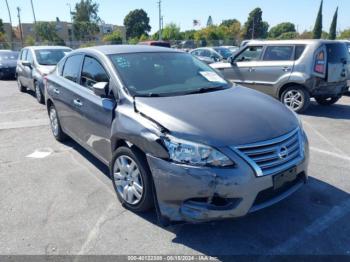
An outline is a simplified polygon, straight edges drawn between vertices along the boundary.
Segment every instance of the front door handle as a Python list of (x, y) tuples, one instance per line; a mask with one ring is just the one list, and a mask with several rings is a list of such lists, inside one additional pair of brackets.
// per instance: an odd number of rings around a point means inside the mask
[(74, 99), (73, 102), (75, 106), (79, 107), (83, 106), (83, 103), (78, 99)]
[(60, 94), (60, 92), (58, 88), (54, 88), (53, 91), (55, 94)]

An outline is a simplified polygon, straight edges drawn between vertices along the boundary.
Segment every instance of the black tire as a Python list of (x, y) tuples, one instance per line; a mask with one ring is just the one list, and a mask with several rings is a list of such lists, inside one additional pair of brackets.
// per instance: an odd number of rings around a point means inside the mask
[(43, 104), (44, 104), (45, 99), (43, 94), (40, 88), (40, 85), (38, 81), (35, 81), (34, 84), (36, 98), (38, 102), (38, 103)]
[[(310, 95), (308, 91), (304, 88), (300, 86), (290, 86), (284, 90), (280, 98), (280, 101), (285, 105), (297, 113), (302, 113), (306, 111), (310, 104)], [(295, 94), (294, 98), (296, 99), (292, 101), (293, 94)], [(286, 99), (291, 98), (291, 102), (287, 102), (290, 101)], [(296, 103), (301, 103), (297, 105)]]
[[(64, 142), (68, 138), (66, 134), (63, 131), (61, 127), (57, 112), (55, 107), (53, 106), (55, 105), (51, 105), (49, 108), (49, 113), (48, 111), (49, 116), (51, 129), (54, 136), (56, 140), (60, 142)], [(55, 112), (57, 122), (54, 123), (53, 115), (50, 115), (54, 113), (52, 112)], [(56, 126), (57, 124), (57, 128)]]
[[(154, 205), (152, 185), (153, 182), (151, 173), (144, 155), (138, 150), (134, 148), (129, 148), (125, 146), (121, 146), (114, 152), (110, 167), (110, 176), (118, 199), (123, 206), (128, 209), (135, 212), (144, 212), (151, 209)], [(121, 156), (129, 158), (133, 160), (136, 164), (140, 174), (143, 188), (142, 192), (141, 197), (138, 203), (134, 204), (129, 203), (123, 198), (122, 193), (118, 191), (118, 187), (116, 184), (116, 179), (114, 173), (114, 168), (117, 158), (121, 157)], [(122, 187), (121, 185), (118, 186)]]
[(320, 105), (327, 106), (333, 105), (334, 104), (339, 101), (339, 99), (342, 97), (340, 96), (336, 97), (315, 97), (316, 102)]
[(17, 78), (17, 82), (18, 88), (20, 92), (25, 92), (27, 90), (26, 87), (23, 86), (18, 76)]

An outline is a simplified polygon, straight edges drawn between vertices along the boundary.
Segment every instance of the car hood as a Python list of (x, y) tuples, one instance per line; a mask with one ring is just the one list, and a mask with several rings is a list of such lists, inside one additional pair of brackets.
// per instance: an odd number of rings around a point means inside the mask
[(268, 96), (253, 90), (237, 86), (228, 89), (207, 93), (180, 96), (166, 97), (135, 97), (135, 106), (137, 110), (147, 117), (152, 119), (165, 128), (173, 135), (177, 137), (218, 147), (238, 145), (242, 145), (271, 139), (285, 134), (293, 130), (298, 127), (298, 120), (294, 114), (282, 104), (276, 100)]
[(6, 60), (4, 61), (0, 61), (0, 67), (12, 67), (10, 68), (16, 67), (17, 63), (17, 61), (15, 60)]
[(42, 74), (47, 75), (54, 71), (54, 69), (57, 67), (54, 65), (39, 65), (37, 68), (38, 71)]

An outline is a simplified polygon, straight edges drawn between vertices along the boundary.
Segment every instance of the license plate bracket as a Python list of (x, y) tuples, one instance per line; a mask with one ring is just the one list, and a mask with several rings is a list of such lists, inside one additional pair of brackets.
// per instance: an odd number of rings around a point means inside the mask
[(275, 190), (280, 188), (284, 186), (286, 183), (291, 182), (292, 182), (297, 179), (297, 169), (298, 168), (294, 167), (274, 176), (273, 177), (273, 182), (274, 188)]

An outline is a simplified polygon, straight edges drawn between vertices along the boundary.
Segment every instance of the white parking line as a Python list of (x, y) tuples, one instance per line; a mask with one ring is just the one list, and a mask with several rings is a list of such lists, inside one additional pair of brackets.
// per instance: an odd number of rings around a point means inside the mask
[(283, 254), (288, 253), (291, 249), (293, 252), (296, 250), (292, 250), (294, 248), (307, 240), (308, 238), (319, 235), (321, 233), (346, 215), (350, 213), (350, 199), (346, 199), (348, 200), (343, 201), (340, 205), (334, 206), (328, 213), (314, 221), (313, 223), (297, 234), (290, 238), (285, 242), (277, 246), (270, 250), (266, 254), (267, 256)]
[(344, 152), (335, 145), (326, 137), (317, 130), (309, 123), (305, 121), (302, 122), (307, 125), (311, 130), (325, 142), (330, 146), (336, 151), (341, 154), (346, 155)]
[[(78, 255), (82, 255), (86, 254), (89, 250), (90, 243), (94, 241), (95, 241), (99, 234), (101, 227), (105, 222), (107, 218), (107, 216), (109, 212), (113, 207), (114, 203), (110, 203), (107, 207), (106, 209), (99, 218), (92, 229), (90, 231), (79, 252), (78, 251)], [(76, 260), (74, 261), (78, 261), (80, 260)]]
[(10, 122), (6, 122), (0, 123), (0, 130), (12, 129), (19, 128), (35, 127), (40, 126), (48, 126), (49, 124), (49, 123), (48, 119), (34, 119), (30, 120), (26, 120)]
[(311, 150), (319, 153), (325, 154), (341, 159), (345, 160), (350, 161), (350, 157), (348, 156), (336, 153), (330, 151), (317, 148), (313, 147), (310, 147)]

